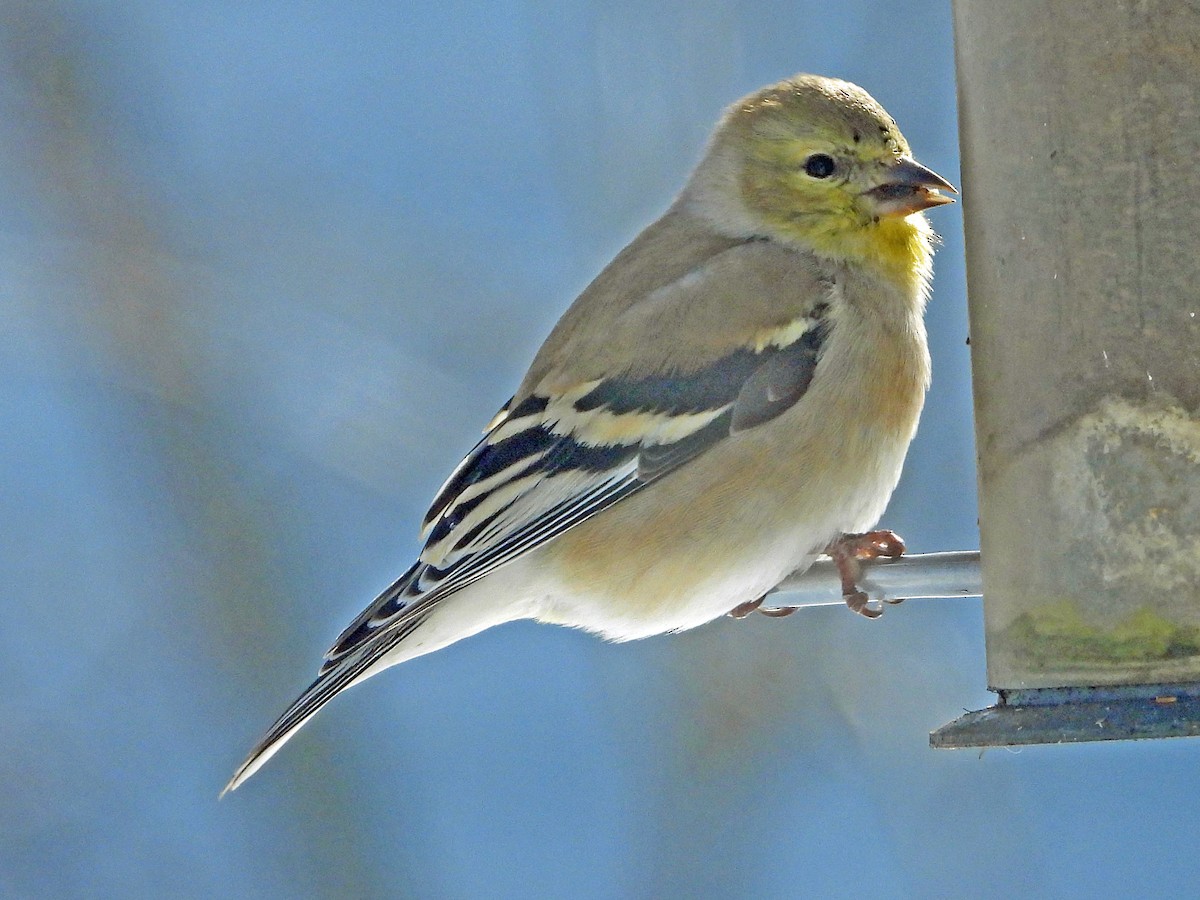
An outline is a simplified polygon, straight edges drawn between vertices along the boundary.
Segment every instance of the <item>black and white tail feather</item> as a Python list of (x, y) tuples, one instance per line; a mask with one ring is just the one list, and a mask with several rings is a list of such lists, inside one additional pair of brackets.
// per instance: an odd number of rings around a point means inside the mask
[[(534, 394), (511, 401), (492, 422), (484, 439), (468, 454), (439, 491), (423, 523), (424, 548), (417, 563), (383, 593), (341, 634), (326, 656), (317, 677), (262, 738), (225, 788), (227, 793), (249, 778), (304, 724), (337, 693), (395, 662), (399, 645), (420, 629), (443, 600), (610, 506), (647, 487), (732, 434), (773, 419), (794, 404), (809, 388), (829, 326), (825, 304), (819, 301), (788, 335), (789, 343), (744, 346), (690, 372), (589, 381), (556, 398)], [(624, 430), (607, 428), (616, 417), (637, 421), (637, 427)]]

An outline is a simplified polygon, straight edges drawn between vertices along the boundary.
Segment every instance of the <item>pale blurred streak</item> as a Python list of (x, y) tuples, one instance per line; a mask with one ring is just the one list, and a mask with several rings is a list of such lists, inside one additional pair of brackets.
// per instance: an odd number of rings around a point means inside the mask
[[(127, 128), (131, 119), (154, 118), (153, 101), (131, 115), (127, 106), (148, 100), (115, 75), (105, 32), (121, 22), (91, 17), (75, 3), (7, 3), (2, 13), (8, 178), (31, 212), (26, 253), (43, 267), (33, 280), (42, 291), (24, 302), (54, 324), (55, 379), (66, 386), (110, 385), (139, 398), (140, 416), (123, 404), (101, 414), (120, 416), (120, 428), (141, 435), (157, 458), (169, 519), (183, 543), (167, 538), (169, 581), (200, 579), (197, 591), (209, 601), (202, 609), (208, 634), (199, 647), (128, 646), (124, 652), (153, 656), (183, 651), (210, 660), (213, 681), (194, 685), (194, 696), (175, 698), (206, 705), (256, 685), (254, 672), (288, 650), (287, 601), (299, 588), (273, 562), (274, 524), (226, 447), (232, 434), (246, 426), (229, 414), (225, 398), (214, 392), (209, 290), (219, 261), (196, 255), (185, 217), (142, 172), (147, 150)], [(301, 877), (319, 894), (363, 895), (381, 890), (378, 860), (364, 854), (341, 769), (330, 765), (323, 778), (298, 786), (292, 797), (295, 831), (314, 830), (303, 842), (316, 856)], [(90, 828), (105, 829), (100, 794), (81, 795), (73, 813)], [(138, 617), (168, 621), (181, 616), (177, 596), (166, 590)], [(81, 737), (32, 729), (21, 738), (47, 745), (42, 754)], [(25, 824), (28, 840), (49, 839), (64, 823), (5, 817)], [(104, 608), (72, 609), (70, 600), (59, 607), (81, 622), (106, 616)], [(94, 697), (102, 697), (106, 687), (96, 683)], [(227, 680), (244, 685), (231, 693)]]

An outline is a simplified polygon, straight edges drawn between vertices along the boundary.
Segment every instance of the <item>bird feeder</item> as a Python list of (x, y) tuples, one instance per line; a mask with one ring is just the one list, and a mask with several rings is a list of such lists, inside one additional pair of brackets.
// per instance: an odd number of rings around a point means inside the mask
[(989, 687), (1001, 697), (998, 706), (967, 715), (930, 736), (936, 748), (1200, 734), (1200, 5), (1163, 0), (1124, 0), (1095, 4), (1064, 0), (955, 0), (954, 5), (980, 499), (982, 567)]

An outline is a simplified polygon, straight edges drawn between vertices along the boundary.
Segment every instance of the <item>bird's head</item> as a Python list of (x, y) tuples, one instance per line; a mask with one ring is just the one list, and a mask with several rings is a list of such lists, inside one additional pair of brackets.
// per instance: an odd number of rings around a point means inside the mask
[(908, 144), (887, 112), (865, 90), (844, 81), (802, 74), (748, 96), (729, 108), (713, 139), (708, 156), (696, 173), (704, 181), (707, 165), (721, 173), (706, 184), (708, 200), (725, 191), (729, 207), (736, 208), (744, 230), (751, 227), (772, 238), (796, 242), (832, 258), (875, 258), (884, 263), (905, 263), (913, 241), (923, 241), (930, 231), (920, 211), (954, 201), (940, 191), (956, 189), (947, 181), (913, 159)]

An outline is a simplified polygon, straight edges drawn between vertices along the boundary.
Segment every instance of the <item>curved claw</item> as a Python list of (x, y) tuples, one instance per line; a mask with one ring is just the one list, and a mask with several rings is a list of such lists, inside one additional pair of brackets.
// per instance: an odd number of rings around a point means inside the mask
[(762, 607), (765, 596), (740, 604), (730, 611), (727, 615), (734, 618), (741, 619), (756, 611), (768, 617), (782, 617), (790, 615), (800, 608), (792, 606), (780, 607)]
[(791, 606), (785, 606), (783, 607), (759, 607), (757, 611), (763, 615), (770, 617), (785, 617), (797, 611), (801, 607)]
[(760, 608), (765, 598), (760, 596), (758, 599), (742, 603), (731, 610), (727, 615), (736, 619), (741, 619), (746, 617), (756, 610)]
[(864, 591), (857, 591), (843, 595), (843, 599), (850, 610), (864, 617), (872, 619), (877, 618), (882, 615), (883, 610), (881, 605), (871, 603), (869, 596)]

